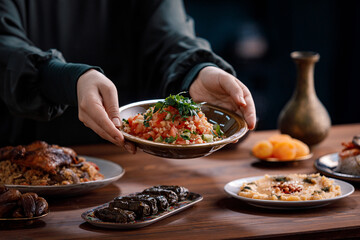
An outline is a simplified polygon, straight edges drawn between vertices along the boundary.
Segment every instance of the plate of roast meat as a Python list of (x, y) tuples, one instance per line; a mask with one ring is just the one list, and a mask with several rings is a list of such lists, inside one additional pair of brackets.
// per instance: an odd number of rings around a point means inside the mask
[(121, 229), (128, 229), (141, 228), (184, 210), (201, 201), (204, 198), (199, 194), (191, 192), (186, 188), (181, 186), (158, 185), (146, 189), (142, 191), (124, 196), (119, 196), (115, 198), (110, 202), (104, 204), (84, 212), (81, 216), (84, 220), (93, 225), (99, 227)]
[(94, 157), (78, 155), (73, 149), (40, 141), (36, 141), (28, 145), (9, 146), (0, 148), (0, 184), (4, 184), (9, 188), (14, 188), (22, 192), (33, 192), (42, 195), (60, 195), (65, 196), (78, 195), (107, 185), (117, 180), (126, 172), (121, 166), (115, 163)]

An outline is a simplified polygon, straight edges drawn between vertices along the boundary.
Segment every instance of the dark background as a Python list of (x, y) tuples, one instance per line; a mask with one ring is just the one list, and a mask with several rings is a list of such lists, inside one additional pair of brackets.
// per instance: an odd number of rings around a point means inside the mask
[[(315, 66), (315, 87), (318, 97), (329, 112), (333, 124), (360, 123), (359, 95), (360, 85), (358, 74), (360, 33), (359, 15), (360, 1), (320, 0), (314, 1), (302, 0), (183, 0), (188, 14), (194, 19), (196, 34), (208, 40), (211, 44), (215, 52), (226, 60), (235, 68), (238, 78), (246, 84), (252, 93), (256, 106), (258, 121), (257, 130), (276, 129), (279, 114), (293, 93), (296, 81), (296, 72), (295, 65), (290, 57), (291, 51), (312, 51), (320, 53), (320, 60)], [(78, 120), (76, 107), (71, 107), (60, 117), (50, 122), (37, 122), (35, 127), (26, 126), (23, 128), (37, 134), (28, 134), (29, 139), (38, 139), (65, 146), (81, 144), (89, 144), (105, 141)], [(113, 44), (103, 45), (93, 42), (84, 44), (75, 36), (71, 36), (70, 48), (59, 48), (69, 62), (82, 62), (92, 65), (98, 65), (103, 59), (92, 56), (92, 50), (84, 55), (78, 54), (73, 48), (97, 45), (93, 47), (102, 53), (110, 50)], [(72, 9), (85, 17), (94, 14), (85, 8), (80, 10)], [(83, 30), (82, 34), (97, 34), (92, 28)], [(97, 24), (96, 18), (91, 19), (86, 24), (93, 27), (89, 22)], [(107, 63), (113, 64), (114, 60), (109, 58)], [(105, 71), (107, 73), (106, 64), (101, 64)], [(22, 143), (31, 141), (23, 138)], [(69, 43), (67, 36), (64, 43)], [(116, 23), (111, 22), (109, 28)], [(105, 49), (98, 48), (98, 44)], [(100, 3), (96, 1), (91, 3), (95, 4)], [(79, 26), (83, 22), (77, 22)], [(128, 102), (132, 101), (129, 96)], [(116, 12), (115, 7), (112, 13)], [(51, 46), (56, 48), (61, 46)]]
[(253, 94), (259, 120), (257, 129), (277, 129), (277, 119), (281, 110), (290, 98), (295, 88), (296, 68), (290, 57), (291, 51), (312, 51), (320, 53), (320, 60), (315, 66), (315, 87), (318, 97), (329, 112), (333, 125), (339, 124), (360, 122), (359, 90), (360, 86), (358, 71), (359, 60), (358, 60), (360, 37), (360, 2), (352, 1), (334, 1), (324, 0), (316, 1), (304, 0), (300, 1), (276, 0), (269, 0), (265, 1), (255, 0), (240, 1), (234, 0), (184, 0), (187, 12), (194, 20), (197, 35), (206, 39), (210, 42), (214, 51), (230, 63), (235, 68), (238, 78), (245, 83)]

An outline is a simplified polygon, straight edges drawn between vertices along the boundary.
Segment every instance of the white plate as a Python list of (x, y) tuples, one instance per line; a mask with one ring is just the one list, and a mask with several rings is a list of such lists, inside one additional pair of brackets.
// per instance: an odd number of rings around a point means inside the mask
[(328, 154), (323, 156), (316, 160), (314, 164), (316, 169), (323, 174), (328, 176), (345, 180), (349, 181), (360, 182), (360, 176), (341, 173), (337, 171), (336, 170), (336, 169), (338, 165), (339, 158), (338, 153), (331, 153), (333, 154)]
[(227, 194), (235, 198), (239, 199), (257, 207), (277, 209), (291, 209), (310, 208), (319, 207), (327, 205), (333, 202), (346, 197), (350, 195), (354, 192), (354, 187), (350, 184), (346, 182), (340, 180), (334, 179), (334, 184), (341, 186), (341, 195), (330, 199), (319, 200), (299, 201), (286, 201), (268, 200), (264, 200), (254, 199), (243, 197), (238, 195), (239, 190), (243, 183), (252, 182), (264, 177), (265, 176), (257, 176), (253, 177), (238, 179), (230, 182), (225, 185), (224, 189)]
[(125, 171), (121, 166), (115, 163), (108, 161), (92, 157), (87, 156), (83, 156), (86, 160), (86, 161), (95, 163), (99, 167), (100, 171), (104, 176), (104, 180), (93, 181), (76, 184), (65, 185), (53, 186), (43, 186), (35, 185), (31, 186), (17, 185), (5, 185), (9, 188), (15, 188), (23, 193), (28, 192), (34, 192), (42, 196), (45, 195), (53, 195), (70, 196), (79, 195), (95, 189), (103, 187), (117, 180), (124, 175)]

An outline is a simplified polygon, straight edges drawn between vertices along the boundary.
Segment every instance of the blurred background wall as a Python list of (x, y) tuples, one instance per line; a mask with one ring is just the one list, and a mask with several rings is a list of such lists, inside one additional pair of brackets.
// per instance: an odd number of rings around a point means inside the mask
[(298, 1), (281, 0), (184, 0), (187, 12), (195, 21), (195, 27), (197, 35), (206, 39), (210, 42), (214, 51), (235, 67), (238, 78), (248, 86), (253, 95), (257, 110), (259, 121), (257, 129), (277, 129), (277, 119), (280, 112), (293, 93), (295, 86), (296, 71), (295, 66), (290, 57), (292, 51), (312, 51), (320, 53), (320, 60), (315, 66), (315, 89), (320, 100), (327, 109), (334, 125), (339, 124), (360, 122), (360, 112), (359, 99), (360, 93), (359, 60), (358, 55), (360, 51), (360, 1), (322, 0), (315, 1), (307, 0)]

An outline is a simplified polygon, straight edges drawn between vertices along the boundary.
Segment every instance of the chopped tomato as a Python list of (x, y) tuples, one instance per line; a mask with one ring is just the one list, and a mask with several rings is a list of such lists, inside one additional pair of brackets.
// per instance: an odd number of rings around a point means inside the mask
[(177, 139), (176, 144), (186, 144), (186, 140), (180, 137), (180, 138)]
[(177, 130), (175, 126), (172, 126), (170, 130), (169, 135), (173, 137), (176, 137), (177, 133)]

